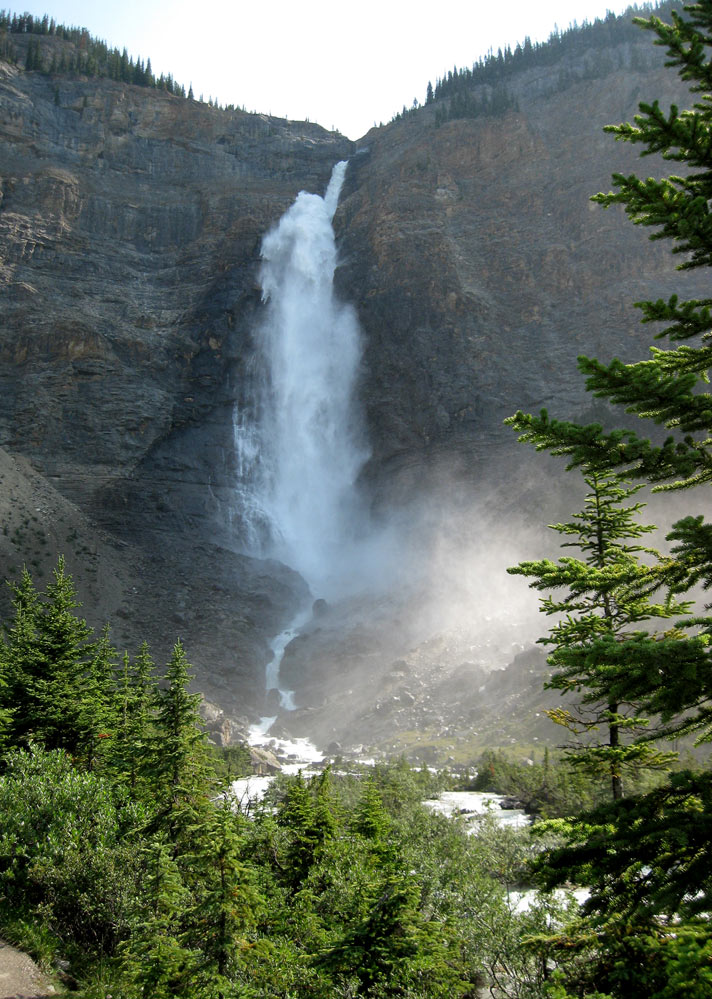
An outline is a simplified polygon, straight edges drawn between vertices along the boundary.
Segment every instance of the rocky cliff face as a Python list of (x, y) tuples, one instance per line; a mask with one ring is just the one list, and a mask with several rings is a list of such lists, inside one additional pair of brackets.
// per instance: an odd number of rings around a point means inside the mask
[[(114, 621), (116, 643), (133, 647), (145, 637), (161, 659), (177, 636), (184, 639), (205, 691), (235, 716), (260, 713), (268, 641), (307, 599), (306, 585), (287, 567), (246, 557), (233, 525), (233, 416), (253, 354), (252, 332), (261, 310), (258, 276), (260, 240), (301, 189), (323, 191), (335, 161), (353, 156), (335, 223), (341, 246), (340, 294), (355, 304), (365, 336), (361, 394), (372, 451), (362, 484), (381, 513), (437, 486), (441, 476), (500, 490), (511, 509), (524, 502), (499, 486), (520, 460), (500, 422), (515, 409), (547, 407), (565, 417), (588, 405), (574, 364), (577, 355), (638, 357), (650, 334), (640, 329), (630, 301), (673, 291), (679, 282), (666, 248), (650, 243), (618, 214), (589, 204), (590, 194), (609, 187), (611, 171), (633, 168), (634, 160), (601, 131), (604, 124), (631, 118), (642, 95), (673, 99), (671, 75), (643, 42), (619, 49), (607, 75), (587, 73), (587, 53), (565, 69), (571, 82), (562, 90), (559, 69), (529, 70), (511, 83), (520, 108), (497, 118), (452, 121), (437, 127), (432, 105), (368, 134), (357, 146), (315, 125), (216, 109), (167, 94), (104, 81), (44, 77), (0, 62), (0, 289), (3, 319), (0, 344), (1, 573), (12, 575), (25, 560), (42, 581), (59, 550), (67, 553), (91, 622)], [(461, 654), (399, 623), (399, 609), (380, 609), (373, 624), (363, 624), (364, 606), (347, 623), (338, 607), (310, 627), (288, 654), (285, 669), (303, 704), (326, 708), (315, 730), (330, 737), (334, 700), (368, 676), (374, 692), (399, 662), (432, 661), (448, 675), (464, 666)], [(364, 693), (349, 739), (368, 736), (369, 697)], [(487, 668), (488, 643), (482, 638), (475, 665)]]
[(0, 83), (0, 139), (4, 147), (0, 211), (0, 274), (4, 303), (1, 433), (6, 444), (31, 456), (40, 469), (97, 512), (104, 512), (106, 495), (123, 504), (122, 482), (159, 450), (166, 464), (165, 441), (198, 428), (211, 453), (201, 453), (201, 446), (179, 447), (184, 473), (197, 459), (203, 467), (190, 474), (202, 484), (222, 473), (229, 413), (249, 351), (249, 332), (259, 298), (256, 275), (261, 237), (302, 188), (323, 188), (335, 161), (349, 154), (350, 143), (311, 124), (294, 125), (257, 115), (224, 112), (161, 92), (96, 81), (52, 80), (3, 65)]
[[(167, 94), (108, 82), (48, 78), (0, 63), (0, 286), (3, 320), (0, 342), (0, 441), (13, 455), (24, 456), (50, 485), (58, 502), (69, 501), (79, 520), (59, 538), (53, 510), (35, 494), (36, 477), (4, 492), (3, 577), (26, 562), (44, 576), (57, 551), (66, 551), (81, 588), (87, 614), (96, 623), (111, 617), (117, 640), (132, 643), (143, 633), (161, 657), (179, 634), (206, 676), (228, 672), (236, 701), (254, 709), (262, 697), (256, 678), (269, 655), (266, 638), (280, 630), (304, 596), (304, 585), (287, 568), (238, 556), (240, 538), (214, 549), (230, 520), (232, 456), (232, 412), (251, 349), (250, 328), (261, 301), (257, 276), (261, 238), (302, 188), (323, 189), (334, 163), (350, 153), (350, 142), (317, 126), (216, 109)], [(117, 537), (131, 555), (113, 588), (91, 576), (91, 562), (116, 567), (100, 538)], [(43, 543), (34, 548), (11, 530), (21, 497)]]
[[(617, 211), (605, 211), (589, 201), (594, 192), (611, 189), (611, 173), (641, 171), (634, 150), (604, 134), (604, 125), (632, 119), (642, 95), (659, 97), (662, 104), (681, 98), (674, 74), (662, 69), (662, 54), (641, 47), (621, 46), (611, 57), (612, 70), (600, 79), (583, 78), (592, 53), (584, 53), (569, 67), (572, 83), (561, 91), (557, 85), (559, 67), (526, 71), (510, 83), (520, 108), (496, 118), (451, 121), (436, 128), (437, 104), (366, 136), (355, 155), (339, 217), (344, 263), (340, 276), (343, 293), (356, 304), (366, 339), (364, 391), (374, 451), (369, 474), (392, 493), (398, 481), (405, 492), (422, 479), (423, 468), (457, 456), (460, 473), (497, 478), (499, 457), (512, 443), (501, 421), (518, 408), (533, 412), (544, 406), (566, 418), (590, 405), (575, 367), (577, 355), (631, 359), (642, 355), (651, 333), (639, 325), (632, 301), (669, 294), (679, 283), (667, 246), (651, 243)], [(647, 160), (641, 169), (664, 170), (663, 165)]]

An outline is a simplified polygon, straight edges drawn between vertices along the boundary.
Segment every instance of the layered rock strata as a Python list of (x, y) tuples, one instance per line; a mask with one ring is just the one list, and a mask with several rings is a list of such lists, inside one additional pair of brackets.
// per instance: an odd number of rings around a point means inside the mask
[[(650, 243), (616, 211), (604, 212), (588, 198), (609, 186), (611, 171), (641, 169), (633, 153), (602, 133), (604, 124), (632, 118), (641, 97), (685, 101), (645, 38), (612, 49), (605, 73), (594, 64), (600, 54), (583, 52), (565, 65), (525, 71), (508, 83), (519, 108), (494, 117), (436, 123), (437, 105), (420, 109), (354, 143), (312, 124), (214, 108), (159, 91), (94, 80), (28, 73), (0, 61), (0, 435), (5, 533), (0, 537), (1, 575), (15, 575), (24, 561), (45, 581), (58, 551), (67, 553), (91, 623), (114, 622), (117, 644), (133, 647), (146, 637), (161, 659), (180, 636), (212, 701), (236, 717), (255, 717), (263, 708), (262, 678), (270, 641), (310, 597), (305, 583), (286, 567), (245, 554), (234, 508), (233, 414), (243, 401), (262, 306), (258, 278), (260, 241), (301, 189), (322, 192), (336, 160), (352, 157), (335, 223), (341, 251), (337, 290), (357, 308), (365, 343), (359, 391), (372, 451), (360, 485), (380, 516), (405, 507), (427, 511), (433, 490), (464, 519), (474, 498), (488, 496), (503, 515), (541, 520), (542, 483), (521, 474), (522, 461), (501, 421), (517, 407), (573, 416), (590, 406), (576, 369), (576, 355), (641, 357), (651, 333), (640, 326), (631, 302), (678, 291), (681, 280), (666, 246)], [(286, 656), (285, 671), (304, 704), (337, 715), (334, 698), (347, 710), (349, 684), (367, 692), (414, 648), (432, 650), (434, 668), (460, 670), (462, 658), (442, 659), (438, 642), (392, 623), (342, 621), (337, 606), (327, 627), (309, 628)], [(368, 733), (369, 699), (364, 692), (349, 739)], [(692, 298), (703, 285), (694, 273), (685, 276), (685, 294)]]

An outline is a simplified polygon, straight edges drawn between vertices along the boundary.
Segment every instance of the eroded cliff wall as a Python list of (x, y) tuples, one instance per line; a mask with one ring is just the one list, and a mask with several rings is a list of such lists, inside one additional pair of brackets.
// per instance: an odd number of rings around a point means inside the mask
[[(681, 284), (667, 245), (647, 241), (648, 231), (636, 230), (619, 210), (603, 210), (589, 200), (596, 192), (610, 189), (612, 172), (669, 171), (669, 166), (649, 158), (641, 164), (634, 149), (603, 133), (605, 125), (633, 119), (639, 100), (658, 98), (662, 105), (687, 100), (675, 75), (662, 68), (664, 56), (642, 37), (639, 45), (623, 44), (606, 53), (609, 72), (595, 74), (602, 53), (585, 51), (559, 65), (527, 70), (507, 82), (519, 109), (496, 117), (450, 121), (436, 127), (437, 103), (364, 137), (355, 156), (338, 219), (344, 265), (339, 276), (343, 294), (356, 303), (366, 342), (364, 388), (373, 452), (369, 474), (392, 495), (406, 495), (423, 477), (423, 467), (456, 461), (460, 474), (496, 478), (512, 440), (502, 421), (518, 407), (531, 412), (543, 407), (568, 418), (591, 405), (576, 369), (576, 356), (639, 358), (653, 335), (639, 323), (633, 301), (667, 296)], [(700, 277), (686, 276), (687, 288), (703, 287)]]
[[(9, 462), (3, 490), (2, 576), (13, 575), (25, 561), (42, 583), (58, 551), (65, 551), (82, 590), (85, 612), (95, 624), (111, 618), (119, 644), (146, 637), (161, 657), (180, 634), (204, 676), (228, 671), (237, 701), (257, 704), (269, 635), (278, 632), (303, 597), (304, 585), (283, 567), (240, 557), (240, 538), (228, 538), (232, 468), (232, 413), (251, 352), (250, 330), (261, 300), (257, 276), (261, 238), (302, 188), (323, 190), (334, 163), (351, 152), (351, 143), (314, 125), (216, 109), (157, 91), (103, 81), (47, 77), (0, 62), (0, 438)], [(14, 467), (12, 456), (27, 459), (48, 484), (54, 501), (38, 499), (37, 479)], [(93, 569), (96, 563), (113, 566), (114, 587), (102, 584)], [(71, 510), (66, 531), (57, 533), (57, 510), (67, 502)], [(124, 559), (108, 558), (114, 542), (123, 547)]]
[[(6, 444), (26, 454), (67, 493), (102, 512), (104, 491), (132, 473), (172, 435), (213, 424), (202, 441), (217, 452), (183, 448), (184, 471), (195, 478), (220, 475), (225, 419), (213, 414), (233, 404), (241, 369), (249, 355), (249, 331), (259, 297), (256, 275), (261, 237), (302, 188), (323, 188), (335, 161), (348, 155), (350, 143), (311, 124), (294, 125), (257, 115), (222, 111), (158, 91), (100, 81), (52, 79), (0, 64), (0, 140), (2, 147), (0, 218), (0, 274), (3, 308), (0, 432)], [(201, 471), (189, 472), (192, 459), (200, 461)]]
[[(0, 476), (4, 532), (0, 537), (0, 575), (13, 575), (25, 560), (43, 582), (58, 551), (65, 550), (92, 624), (113, 620), (117, 645), (132, 647), (145, 637), (161, 659), (178, 635), (185, 641), (204, 688), (233, 714), (260, 712), (268, 642), (307, 597), (305, 584), (287, 567), (246, 557), (230, 514), (234, 463), (232, 421), (254, 353), (252, 334), (261, 310), (258, 276), (260, 240), (301, 189), (322, 192), (336, 160), (352, 157), (335, 223), (343, 261), (337, 273), (340, 294), (356, 306), (365, 339), (360, 389), (372, 447), (362, 486), (380, 513), (457, 478), (469, 498), (488, 487), (505, 496), (504, 510), (522, 506), (512, 469), (523, 462), (501, 420), (516, 409), (546, 406), (559, 416), (579, 413), (589, 405), (574, 363), (577, 355), (640, 357), (651, 333), (641, 327), (630, 302), (675, 291), (680, 280), (666, 246), (649, 242), (619, 214), (590, 204), (590, 194), (609, 187), (611, 171), (640, 169), (633, 153), (602, 133), (604, 124), (632, 118), (640, 98), (680, 99), (660, 54), (643, 40), (617, 48), (601, 73), (594, 64), (599, 55), (583, 52), (566, 65), (526, 70), (508, 83), (519, 107), (494, 117), (436, 123), (436, 106), (422, 108), (354, 143), (315, 125), (217, 109), (160, 92), (104, 81), (42, 76), (0, 62)], [(339, 628), (313, 627), (290, 656), (290, 684), (321, 704), (303, 725), (332, 736), (333, 704), (344, 695), (346, 669), (363, 720), (369, 718), (373, 688), (359, 683), (353, 636), (335, 613)], [(360, 623), (360, 648), (368, 677), (384, 676), (413, 634), (381, 620), (373, 633)], [(448, 669), (459, 661), (451, 648)]]

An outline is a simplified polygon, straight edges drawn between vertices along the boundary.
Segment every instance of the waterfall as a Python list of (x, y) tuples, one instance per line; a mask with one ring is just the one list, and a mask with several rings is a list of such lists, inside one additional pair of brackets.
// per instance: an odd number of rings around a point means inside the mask
[[(256, 332), (256, 357), (246, 401), (235, 413), (233, 425), (236, 461), (235, 517), (245, 548), (253, 554), (275, 556), (300, 572), (310, 585), (335, 592), (353, 566), (358, 528), (363, 521), (355, 491), (356, 478), (367, 457), (355, 392), (361, 356), (361, 336), (354, 308), (338, 300), (333, 285), (338, 256), (332, 224), (348, 163), (336, 164), (324, 197), (302, 191), (278, 223), (263, 239), (260, 276), (265, 315)], [(266, 670), (266, 690), (279, 690), (282, 709), (294, 709), (293, 692), (280, 688), (279, 673), (284, 650), (309, 615), (303, 608), (289, 627), (272, 641), (273, 657)], [(265, 736), (275, 718), (263, 718), (250, 737), (255, 741)]]
[(348, 163), (336, 164), (325, 197), (302, 191), (280, 221), (263, 239), (260, 277), (266, 316), (257, 330), (257, 362), (251, 404), (235, 417), (235, 436), (238, 470), (237, 498), (247, 547), (277, 557), (299, 571), (312, 586), (327, 587), (344, 570), (360, 519), (354, 484), (368, 454), (354, 395), (361, 356), (361, 336), (354, 308), (338, 300), (332, 285), (338, 256), (332, 222)]

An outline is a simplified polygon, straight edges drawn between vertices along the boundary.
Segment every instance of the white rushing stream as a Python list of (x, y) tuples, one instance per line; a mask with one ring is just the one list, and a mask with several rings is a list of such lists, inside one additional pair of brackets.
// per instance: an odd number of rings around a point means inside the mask
[(430, 810), (448, 817), (463, 815), (470, 826), (469, 833), (476, 834), (478, 830), (478, 820), (491, 815), (499, 824), (517, 828), (526, 826), (530, 821), (522, 809), (504, 809), (500, 806), (504, 796), (489, 792), (459, 791), (446, 791), (441, 793), (438, 799), (428, 799), (424, 803)]

